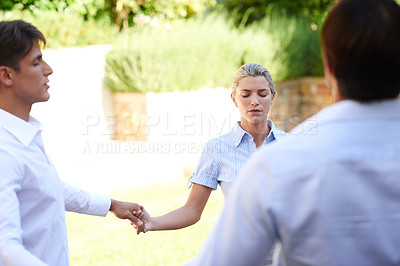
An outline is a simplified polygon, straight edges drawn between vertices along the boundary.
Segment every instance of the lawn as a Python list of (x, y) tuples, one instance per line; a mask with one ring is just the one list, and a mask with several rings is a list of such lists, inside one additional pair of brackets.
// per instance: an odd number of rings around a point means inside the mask
[[(110, 213), (105, 218), (71, 213), (66, 213), (71, 265), (76, 266), (94, 265), (98, 266), (149, 265), (181, 265), (196, 255), (216, 221), (223, 206), (223, 195), (219, 188), (212, 193), (201, 219), (197, 224), (182, 230), (150, 232), (144, 234), (136, 235), (128, 220), (120, 220)], [(168, 183), (158, 183), (147, 187), (130, 189), (114, 192), (111, 196), (116, 199), (141, 203), (152, 216), (163, 214), (184, 204), (190, 191), (186, 186), (187, 180), (182, 178)]]

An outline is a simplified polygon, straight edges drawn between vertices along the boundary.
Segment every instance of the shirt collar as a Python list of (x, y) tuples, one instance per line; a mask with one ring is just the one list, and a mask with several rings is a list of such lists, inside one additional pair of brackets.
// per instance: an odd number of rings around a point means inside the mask
[(322, 110), (291, 130), (291, 134), (295, 135), (300, 134), (305, 134), (308, 132), (315, 131), (318, 124), (318, 127), (328, 124), (340, 122), (360, 120), (366, 119), (370, 120), (393, 119), (400, 119), (400, 99), (390, 99), (388, 100), (375, 101), (370, 103), (363, 103), (352, 100), (343, 100), (326, 107)]
[(239, 145), (243, 138), (243, 136), (247, 134), (250, 135), (250, 134), (246, 132), (246, 131), (241, 128), (240, 123), (241, 122), (237, 122), (234, 126), (231, 131), (231, 135), (234, 142), (236, 148)]
[(272, 120), (268, 120), (268, 123), (271, 129), (269, 136), (268, 135), (266, 139), (268, 139), (270, 136), (270, 134), (272, 138), (273, 136), (273, 139), (277, 139), (278, 140), (287, 134), (286, 132), (282, 131), (277, 128), (276, 127)]
[(370, 119), (370, 120), (386, 118), (400, 118), (400, 114), (398, 111), (400, 107), (400, 99), (390, 99), (388, 100), (375, 101), (370, 103), (362, 103), (352, 100), (344, 100), (334, 104), (324, 109), (320, 112), (315, 115), (315, 118), (318, 124), (321, 123), (346, 120), (363, 119)]
[(0, 108), (0, 127), (2, 127), (10, 133), (26, 147), (29, 145), (38, 132), (42, 132), (41, 131), (42, 124), (37, 120), (29, 115), (29, 123), (20, 118)]
[[(241, 128), (240, 123), (241, 122), (237, 122), (233, 128), (231, 132), (231, 135), (234, 142), (236, 148), (240, 143), (246, 134), (249, 138), (253, 138), (250, 134)], [(270, 138), (276, 139), (281, 137), (282, 135), (271, 120), (267, 120), (267, 122), (269, 126), (271, 129), (269, 134), (266, 138), (267, 141)]]

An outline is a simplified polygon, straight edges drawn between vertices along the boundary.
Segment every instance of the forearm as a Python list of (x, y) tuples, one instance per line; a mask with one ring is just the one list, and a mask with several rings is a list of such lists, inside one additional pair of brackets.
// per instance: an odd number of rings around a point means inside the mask
[(110, 208), (110, 204), (111, 202), (109, 197), (105, 195), (99, 193), (89, 192), (63, 182), (64, 190), (64, 196), (65, 210), (69, 211), (86, 214), (100, 216), (106, 216)]
[(152, 225), (149, 231), (168, 230), (172, 230), (184, 228), (192, 225), (199, 221), (201, 216), (201, 212), (197, 211), (196, 210), (185, 205), (182, 207), (166, 214), (162, 216), (152, 217), (151, 220)]
[(162, 216), (156, 217), (152, 217), (144, 210), (145, 214), (146, 226), (146, 231), (168, 230), (172, 230), (179, 229), (192, 225), (199, 221), (202, 213), (212, 190), (211, 188), (196, 184), (195, 184), (192, 189), (188, 199), (184, 206), (168, 213)]

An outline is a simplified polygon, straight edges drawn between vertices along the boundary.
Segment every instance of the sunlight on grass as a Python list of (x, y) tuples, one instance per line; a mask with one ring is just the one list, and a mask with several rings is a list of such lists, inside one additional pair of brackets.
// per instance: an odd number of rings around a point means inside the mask
[[(210, 231), (218, 218), (223, 205), (223, 195), (219, 188), (212, 193), (200, 221), (191, 227), (174, 231), (160, 231), (137, 235), (127, 220), (119, 220), (110, 213), (105, 218), (71, 213), (66, 213), (71, 265), (77, 266), (84, 265), (108, 266), (117, 265), (181, 265), (196, 255), (203, 244)], [(120, 200), (137, 202), (143, 205), (150, 214), (154, 216), (163, 214), (183, 205), (188, 197), (190, 190), (186, 188), (187, 179), (182, 178), (168, 183), (160, 183), (147, 187), (114, 192), (111, 196), (116, 199)]]

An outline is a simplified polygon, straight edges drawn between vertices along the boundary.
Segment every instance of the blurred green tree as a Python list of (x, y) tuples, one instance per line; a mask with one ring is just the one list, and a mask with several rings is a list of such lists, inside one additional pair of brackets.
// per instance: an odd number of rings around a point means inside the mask
[(12, 9), (14, 5), (14, 1), (12, 0), (2, 0), (4, 1), (0, 1), (0, 10), (10, 10)]
[(130, 0), (1, 0), (0, 5), (0, 10), (28, 10), (34, 13), (41, 11), (51, 10), (63, 13), (77, 14), (81, 16), (86, 20), (95, 19), (95, 20), (104, 19), (114, 23), (119, 29), (126, 28), (133, 25), (138, 24), (148, 23), (155, 20), (186, 18), (212, 7), (216, 4), (216, 0), (138, 0), (134, 1)]
[(68, 13), (77, 14), (83, 17), (84, 20), (103, 18), (105, 14), (106, 14), (104, 10), (106, 6), (105, 0), (22, 0), (1, 0), (0, 5), (0, 10), (11, 11), (9, 10), (24, 11), (29, 11), (33, 13), (37, 13), (41, 11), (47, 11), (51, 10), (63, 13)]
[(218, 5), (227, 10), (234, 18), (237, 26), (246, 26), (256, 21), (261, 20), (266, 17), (277, 17), (281, 16), (298, 17), (305, 17), (314, 22), (319, 22), (323, 19), (330, 7), (336, 0), (257, 0), (248, 0), (244, 1), (240, 0), (220, 0)]
[(106, 11), (113, 21), (120, 29), (129, 27), (130, 26), (138, 24), (145, 24), (152, 20), (154, 24), (159, 20), (166, 20), (173, 19), (188, 18), (195, 14), (202, 12), (216, 4), (215, 0), (139, 0), (135, 1), (129, 0), (105, 0), (107, 5)]

